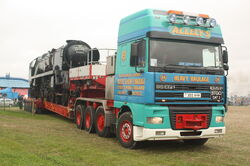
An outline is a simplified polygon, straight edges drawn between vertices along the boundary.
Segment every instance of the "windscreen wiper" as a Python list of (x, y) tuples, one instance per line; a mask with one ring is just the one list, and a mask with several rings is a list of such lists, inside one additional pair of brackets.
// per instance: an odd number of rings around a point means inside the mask
[(182, 66), (184, 65), (174, 64), (166, 64), (165, 68), (167, 66)]
[(179, 67), (184, 67), (186, 66), (175, 64), (167, 64), (161, 68), (165, 71), (163, 72), (177, 72), (179, 70), (181, 69), (175, 68), (171, 68), (171, 66), (174, 67), (178, 66)]
[(203, 68), (218, 68), (215, 66), (203, 66)]

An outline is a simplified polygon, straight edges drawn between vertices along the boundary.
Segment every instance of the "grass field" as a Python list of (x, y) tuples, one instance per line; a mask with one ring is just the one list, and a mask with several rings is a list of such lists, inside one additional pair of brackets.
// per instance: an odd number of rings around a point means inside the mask
[(129, 150), (121, 147), (115, 138), (101, 138), (94, 134), (87, 134), (86, 132), (78, 130), (72, 122), (57, 115), (52, 114), (38, 115), (31, 115), (30, 113), (13, 108), (4, 110), (0, 108), (0, 166), (73, 166), (77, 165), (82, 166), (136, 166), (140, 165), (161, 166), (233, 166), (241, 165), (240, 166), (250, 165), (250, 107), (230, 107), (226, 117), (227, 134), (224, 137), (210, 140), (202, 147), (184, 146), (181, 142), (173, 141), (147, 142), (143, 149), (135, 150)]

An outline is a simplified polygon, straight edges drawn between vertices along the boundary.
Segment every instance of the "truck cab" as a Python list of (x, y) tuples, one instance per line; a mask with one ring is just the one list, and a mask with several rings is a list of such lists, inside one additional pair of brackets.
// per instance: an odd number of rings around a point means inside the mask
[[(138, 141), (151, 140), (183, 140), (187, 143), (200, 144), (204, 144), (208, 138), (212, 138), (221, 136), (225, 134), (225, 129), (224, 118), (226, 110), (227, 88), (227, 82), (226, 77), (228, 69), (228, 60), (226, 46), (225, 48), (220, 27), (214, 19), (205, 14), (196, 14), (173, 10), (165, 11), (151, 9), (147, 9), (123, 18), (120, 22), (118, 38), (118, 45), (114, 78), (114, 107), (119, 109), (119, 118), (117, 121), (117, 133), (121, 144), (126, 147), (133, 147)], [(127, 118), (120, 117), (127, 113)], [(120, 119), (130, 119), (122, 122)]]

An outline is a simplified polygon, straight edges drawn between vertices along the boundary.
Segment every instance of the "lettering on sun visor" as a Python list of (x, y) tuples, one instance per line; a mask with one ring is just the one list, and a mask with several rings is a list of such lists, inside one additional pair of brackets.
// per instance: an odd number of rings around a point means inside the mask
[(211, 36), (211, 35), (210, 31), (203, 30), (199, 29), (194, 29), (187, 27), (175, 27), (177, 26), (173, 27), (171, 31), (170, 32), (171, 34), (176, 35), (180, 35), (187, 36), (196, 37), (205, 38), (209, 39)]

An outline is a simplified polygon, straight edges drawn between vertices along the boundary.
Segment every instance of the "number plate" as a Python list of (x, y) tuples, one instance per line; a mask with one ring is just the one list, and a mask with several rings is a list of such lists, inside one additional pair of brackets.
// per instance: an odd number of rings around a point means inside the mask
[(184, 93), (184, 98), (201, 98), (201, 93)]

